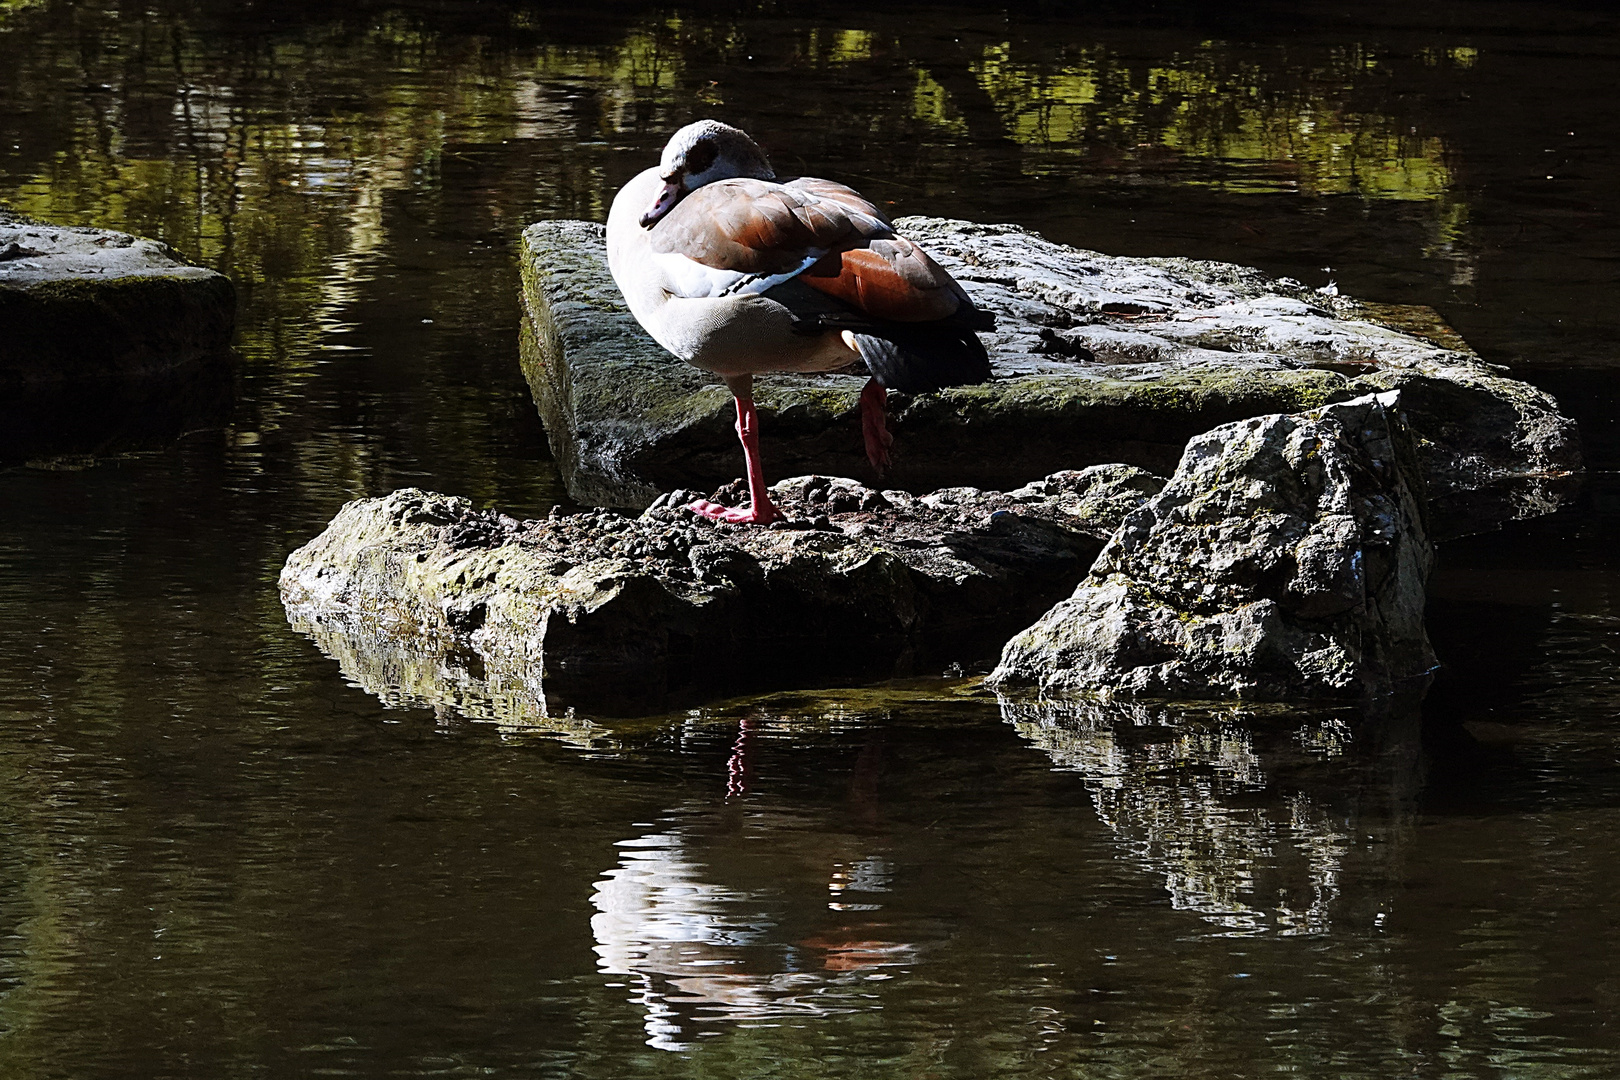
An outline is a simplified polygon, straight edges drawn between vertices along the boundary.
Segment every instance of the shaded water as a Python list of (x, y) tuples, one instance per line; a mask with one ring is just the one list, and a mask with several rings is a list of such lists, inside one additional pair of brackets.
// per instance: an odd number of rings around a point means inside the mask
[[(240, 284), (242, 369), (230, 428), (90, 467), (50, 461), (0, 472), (0, 1067), (5, 1075), (1024, 1076), (1611, 1076), (1619, 1074), (1620, 717), (1615, 330), (1620, 25), (1594, 7), (1474, 3), (1211, 17), (1171, 6), (1090, 16), (781, 5), (553, 12), (512, 4), (315, 6), (0, 0), (0, 200), (50, 220), (104, 224), (162, 237)], [(1004, 708), (963, 682), (781, 696), (631, 724), (505, 728), (358, 689), (286, 623), (273, 586), (282, 560), (349, 498), (416, 483), (530, 515), (563, 498), (516, 362), (515, 232), (537, 216), (594, 217), (681, 121), (715, 112), (754, 131), (784, 167), (851, 180), (894, 210), (1012, 221), (1106, 252), (1228, 258), (1377, 300), (1435, 304), (1484, 355), (1557, 392), (1580, 420), (1595, 473), (1577, 509), (1441, 549), (1430, 623), (1447, 670), (1426, 703), (1374, 718), (1341, 713)]]

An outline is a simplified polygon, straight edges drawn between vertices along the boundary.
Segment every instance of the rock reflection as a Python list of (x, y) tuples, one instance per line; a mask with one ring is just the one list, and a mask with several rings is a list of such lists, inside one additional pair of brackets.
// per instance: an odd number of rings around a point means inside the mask
[[(1377, 736), (1356, 738), (1347, 713), (1276, 715), (1229, 709), (1090, 702), (1018, 702), (1002, 699), (1002, 714), (1022, 736), (1047, 753), (1059, 769), (1081, 773), (1100, 818), (1119, 842), (1127, 860), (1162, 878), (1174, 909), (1195, 913), (1230, 934), (1321, 935), (1346, 919), (1379, 926), (1388, 911), (1395, 855), (1411, 821), (1419, 768), (1415, 717), (1376, 719)], [(1346, 897), (1347, 866), (1354, 860), (1364, 865), (1352, 899)]]
[[(598, 913), (590, 920), (602, 973), (623, 978), (633, 1004), (642, 1012), (648, 1045), (665, 1050), (684, 1050), (704, 1035), (718, 1034), (721, 1026), (780, 1026), (794, 1021), (877, 1007), (864, 984), (892, 977), (885, 969), (912, 964), (918, 950), (914, 943), (889, 939), (893, 929), (865, 914), (847, 922), (838, 912), (878, 912), (893, 869), (880, 855), (832, 860), (822, 908), (819, 889), (802, 875), (782, 873), (784, 861), (827, 866), (824, 837), (764, 817), (751, 817), (743, 845), (730, 830), (710, 836), (702, 820), (620, 842), (619, 864), (604, 872), (591, 899)], [(750, 853), (763, 858), (756, 875), (749, 876)]]
[(95, 458), (166, 447), (189, 435), (225, 428), (235, 405), (234, 360), (229, 354), (218, 354), (162, 374), (121, 379), (91, 380), (9, 388), (0, 406), (0, 464), (31, 460), (53, 468), (63, 458)]
[(610, 740), (609, 732), (567, 711), (553, 716), (538, 685), (516, 673), (487, 668), (481, 657), (449, 648), (409, 648), (397, 641), (385, 642), (350, 626), (317, 621), (294, 615), (289, 620), (293, 629), (310, 638), (322, 653), (336, 661), (348, 683), (376, 696), (387, 708), (426, 708), (442, 720), (452, 715), (475, 721), (492, 722), (513, 733), (543, 733), (583, 748), (597, 748)]

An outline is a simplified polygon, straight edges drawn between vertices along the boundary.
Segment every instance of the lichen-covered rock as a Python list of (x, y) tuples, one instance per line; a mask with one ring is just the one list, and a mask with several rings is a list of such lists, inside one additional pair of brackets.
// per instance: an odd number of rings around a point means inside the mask
[[(1026, 477), (1114, 461), (1167, 472), (1191, 438), (1217, 425), (1262, 414), (1299, 411), (1384, 390), (1401, 389), (1432, 508), (1431, 532), (1438, 540), (1555, 509), (1580, 466), (1574, 427), (1548, 395), (1483, 363), (1429, 309), (1366, 304), (1230, 264), (1178, 259), (1120, 259), (1055, 244), (1017, 227), (908, 217), (897, 226), (924, 244), (1000, 322), (986, 340), (996, 378), (990, 383), (894, 401), (895, 465), (886, 483), (915, 492), (962, 484), (1007, 489)], [(669, 356), (633, 321), (607, 271), (600, 225), (563, 220), (526, 229), (520, 259), (527, 317), (522, 337), (524, 368), (570, 491), (581, 501), (638, 508), (672, 487), (709, 487), (741, 472), (729, 396), (719, 382)], [(756, 386), (767, 464), (773, 472), (865, 475), (857, 400), (864, 373), (764, 377)]]
[(1110, 538), (1127, 515), (1164, 488), (1166, 479), (1134, 466), (1120, 464), (1093, 465), (1085, 469), (1061, 471), (1007, 493), (1015, 501), (1050, 505), (1068, 516), (1080, 530), (1105, 540)]
[(229, 345), (236, 315), (232, 282), (217, 272), (188, 264), (163, 243), (103, 229), (47, 225), (0, 210), (0, 461), (47, 453), (123, 448), (158, 441), (222, 419), (231, 401)]
[(1398, 414), (1399, 394), (1390, 392), (1295, 415), (1266, 416), (1223, 426), (1192, 440), (1167, 487), (1129, 514), (1076, 592), (1008, 643), (989, 683), (996, 687), (1192, 698), (1351, 698), (1389, 692), (1404, 681), (1422, 678), (1436, 666), (1424, 627), (1425, 583), (1433, 559), (1420, 503), (1407, 476), (1415, 467), (1413, 450)]
[[(1102, 546), (1098, 536), (1160, 480), (1124, 468), (1048, 477), (1047, 494), (950, 489), (919, 498), (898, 490), (879, 492), (847, 479), (808, 475), (781, 482), (771, 492), (790, 520), (770, 528), (714, 524), (683, 509), (695, 492), (666, 494), (638, 518), (602, 510), (521, 522), (460, 499), (411, 489), (347, 504), (323, 534), (290, 555), (280, 579), (290, 619), (343, 661), (351, 677), (388, 698), (395, 683), (414, 700), (454, 700), (457, 685), (473, 686), (506, 714), (543, 714), (573, 705), (599, 713), (646, 713), (674, 703), (811, 680), (882, 677), (992, 658), (1007, 635), (1071, 590)], [(446, 687), (438, 697), (421, 692), (423, 680)], [(730, 487), (713, 493), (721, 501), (741, 493)]]

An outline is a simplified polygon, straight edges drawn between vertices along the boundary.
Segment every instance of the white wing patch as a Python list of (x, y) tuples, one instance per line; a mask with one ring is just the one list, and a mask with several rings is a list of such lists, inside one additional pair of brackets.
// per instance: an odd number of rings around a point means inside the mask
[(825, 255), (827, 251), (812, 249), (797, 266), (786, 272), (768, 275), (716, 268), (705, 265), (678, 253), (660, 253), (649, 256), (658, 266), (665, 280), (665, 289), (674, 297), (689, 299), (757, 295), (802, 273)]

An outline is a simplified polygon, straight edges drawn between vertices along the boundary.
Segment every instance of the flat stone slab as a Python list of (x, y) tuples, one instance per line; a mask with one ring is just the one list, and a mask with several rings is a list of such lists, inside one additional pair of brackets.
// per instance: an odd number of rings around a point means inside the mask
[(1005, 494), (958, 487), (919, 498), (898, 490), (879, 492), (847, 479), (812, 476), (783, 481), (771, 489), (793, 527), (717, 525), (677, 507), (696, 493), (675, 492), (638, 517), (603, 510), (522, 522), (453, 497), (411, 489), (347, 504), (322, 534), (289, 556), (279, 582), (290, 621), (376, 694), (437, 701), (465, 686), (468, 696), (516, 715), (556, 715), (572, 706), (602, 715), (641, 715), (684, 702), (818, 681), (882, 678), (988, 660), (1009, 636), (1073, 590), (1123, 515), (1162, 486), (1162, 479), (1123, 465), (1054, 475)]
[[(996, 376), (991, 383), (909, 398), (894, 394), (895, 464), (884, 485), (918, 492), (949, 486), (1011, 488), (1027, 477), (1115, 461), (1168, 473), (1191, 438), (1220, 424), (1265, 414), (1295, 412), (1398, 388), (1417, 443), (1432, 538), (1442, 539), (1496, 527), (1506, 520), (1548, 513), (1567, 497), (1581, 462), (1575, 428), (1549, 395), (1484, 363), (1429, 309), (1366, 304), (1236, 265), (1180, 259), (1125, 259), (1058, 245), (1015, 226), (908, 217), (896, 225), (927, 248), (1000, 323), (985, 339)], [(719, 381), (667, 354), (633, 320), (608, 272), (601, 225), (553, 220), (526, 229), (520, 259), (525, 299), (522, 363), (571, 494), (582, 502), (637, 508), (676, 486), (706, 489), (742, 472), (729, 396)], [(857, 400), (864, 372), (761, 378), (756, 390), (767, 470), (776, 475), (812, 472), (876, 479), (863, 459)]]
[(221, 421), (231, 402), (230, 341), (235, 319), (235, 291), (229, 279), (217, 272), (188, 264), (164, 243), (109, 230), (44, 224), (0, 210), (0, 460), (135, 444)]

